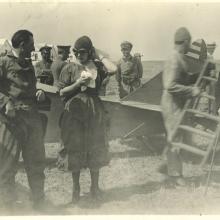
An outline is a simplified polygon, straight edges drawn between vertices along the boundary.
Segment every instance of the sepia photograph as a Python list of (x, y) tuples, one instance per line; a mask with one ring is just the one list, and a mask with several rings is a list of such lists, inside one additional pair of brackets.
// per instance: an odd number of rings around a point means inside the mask
[(124, 215), (161, 215), (165, 216), (172, 215), (220, 215), (220, 45), (220, 1), (167, 1), (133, 0), (81, 1), (28, 1), (0, 1), (0, 216), (55, 216), (65, 216)]

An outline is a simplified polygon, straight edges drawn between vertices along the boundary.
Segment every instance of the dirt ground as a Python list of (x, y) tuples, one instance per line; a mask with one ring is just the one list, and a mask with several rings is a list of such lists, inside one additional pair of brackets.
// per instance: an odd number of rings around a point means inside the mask
[[(144, 146), (136, 143), (122, 143), (118, 139), (110, 142), (111, 162), (108, 167), (103, 168), (101, 171), (100, 186), (103, 191), (103, 201), (99, 204), (95, 204), (91, 201), (89, 192), (90, 182), (89, 174), (88, 170), (83, 170), (81, 174), (81, 199), (78, 205), (73, 207), (67, 205), (71, 200), (71, 190), (72, 186), (71, 173), (59, 171), (56, 166), (56, 157), (58, 148), (58, 144), (46, 144), (47, 157), (46, 180), (45, 189), (47, 200), (56, 207), (56, 211), (51, 210), (46, 214), (55, 215), (110, 214), (220, 214), (220, 171), (215, 166), (207, 196), (204, 196), (205, 184), (207, 173), (198, 166), (191, 163), (189, 157), (184, 166), (184, 173), (187, 178), (187, 187), (174, 187), (168, 183), (165, 175), (159, 173), (157, 169), (163, 160), (161, 156), (155, 155)], [(18, 194), (17, 209), (10, 215), (31, 215), (44, 214), (33, 211), (29, 199), (29, 190), (26, 176), (22, 164), (16, 177)], [(9, 213), (1, 209), (1, 215), (6, 215)]]

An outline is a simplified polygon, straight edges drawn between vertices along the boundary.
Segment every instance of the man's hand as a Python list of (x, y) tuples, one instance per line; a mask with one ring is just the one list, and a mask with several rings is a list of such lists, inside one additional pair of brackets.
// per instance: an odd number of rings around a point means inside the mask
[(36, 93), (37, 101), (41, 102), (45, 101), (46, 97), (44, 91), (42, 90), (38, 90)]
[(110, 76), (107, 76), (102, 82), (102, 86), (106, 86), (109, 82), (110, 80)]
[(210, 73), (210, 77), (211, 77), (215, 78), (217, 74), (216, 70), (211, 70)]
[(14, 105), (12, 101), (10, 101), (6, 104), (6, 108), (5, 113), (8, 117), (13, 118), (15, 117), (15, 113), (16, 114)]
[(201, 92), (201, 90), (197, 87), (193, 87), (192, 90), (192, 96), (194, 97), (198, 96)]

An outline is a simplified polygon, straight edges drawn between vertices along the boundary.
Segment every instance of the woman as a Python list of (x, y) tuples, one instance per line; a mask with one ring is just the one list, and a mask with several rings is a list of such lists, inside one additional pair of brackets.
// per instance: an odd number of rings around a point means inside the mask
[[(61, 138), (68, 155), (68, 169), (72, 171), (73, 185), (72, 203), (78, 203), (80, 196), (80, 183), (79, 185), (80, 171), (83, 168), (89, 168), (91, 176), (91, 194), (94, 199), (100, 199), (100, 191), (98, 183), (99, 179), (99, 169), (109, 163), (108, 148), (108, 144), (105, 137), (106, 135), (106, 124), (104, 107), (98, 95), (104, 78), (116, 72), (116, 66), (101, 54), (97, 54), (89, 37), (83, 36), (78, 39), (75, 43), (73, 51), (76, 57), (77, 61), (76, 63), (71, 63), (65, 66), (62, 71), (59, 80), (60, 94), (63, 99), (65, 104), (65, 108), (60, 121), (61, 133)], [(105, 68), (108, 72), (108, 73), (104, 71)]]

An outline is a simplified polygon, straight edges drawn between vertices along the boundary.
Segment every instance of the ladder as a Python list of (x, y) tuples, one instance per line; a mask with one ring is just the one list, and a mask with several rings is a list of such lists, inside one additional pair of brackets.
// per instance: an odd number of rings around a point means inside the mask
[[(200, 166), (202, 166), (206, 163), (219, 135), (220, 131), (220, 117), (209, 113), (203, 112), (197, 109), (199, 101), (201, 97), (206, 97), (210, 101), (215, 101), (215, 97), (205, 93), (201, 93), (201, 95), (193, 99), (188, 99), (185, 104), (183, 110), (180, 115), (176, 123), (171, 136), (171, 143), (172, 147), (176, 147), (176, 148), (185, 150), (200, 156), (203, 157), (201, 161)], [(208, 141), (208, 145), (206, 149), (201, 149), (197, 146), (192, 146), (183, 140), (183, 133), (185, 134), (189, 133), (196, 134), (203, 137), (206, 137)], [(206, 61), (195, 84), (195, 86), (199, 87), (201, 90), (204, 89), (208, 82), (217, 82), (216, 78), (209, 76), (208, 70), (207, 68), (209, 63), (210, 62)], [(194, 120), (199, 117), (205, 119), (208, 123), (212, 124), (214, 128), (212, 132), (208, 132), (194, 127), (193, 124)]]

